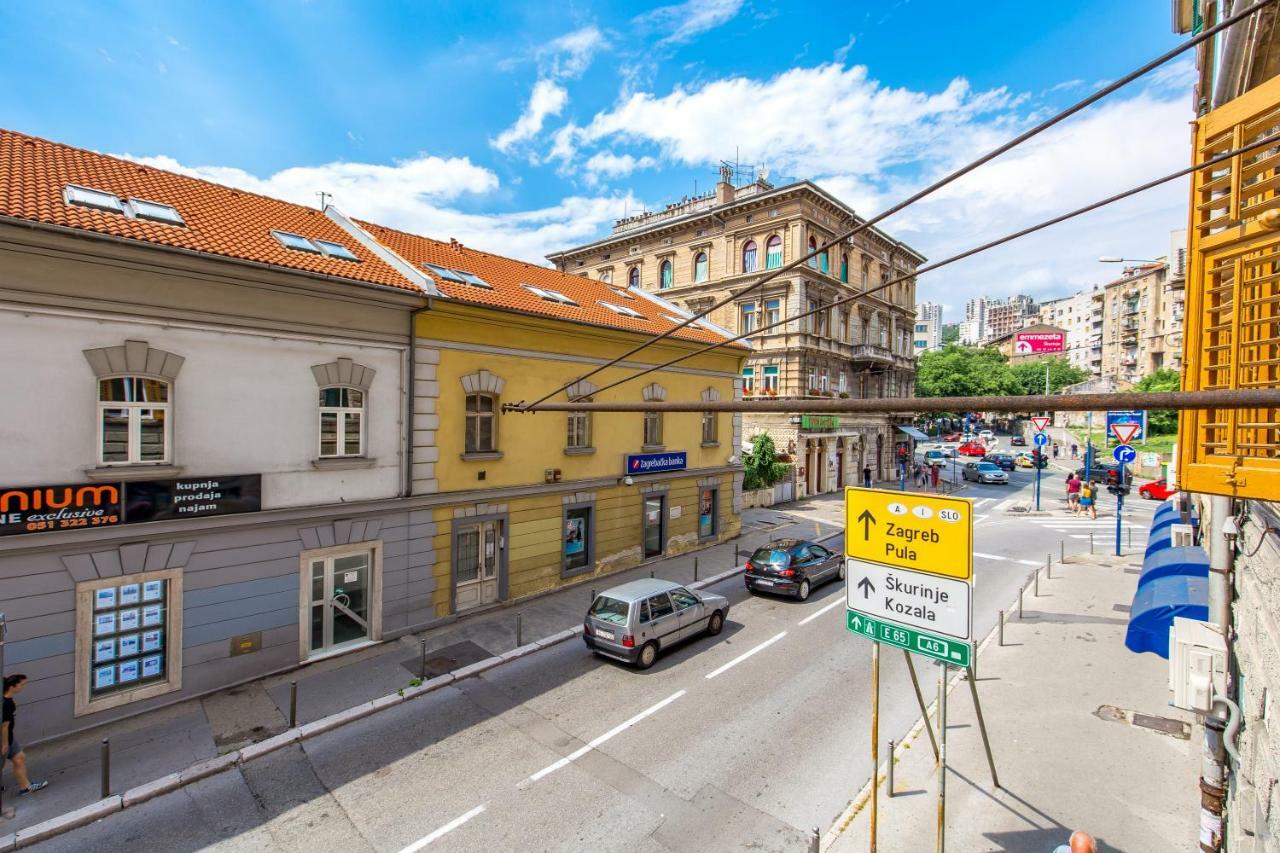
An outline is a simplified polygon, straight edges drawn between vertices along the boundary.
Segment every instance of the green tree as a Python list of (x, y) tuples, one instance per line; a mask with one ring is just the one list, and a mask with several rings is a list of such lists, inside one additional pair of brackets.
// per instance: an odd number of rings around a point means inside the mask
[(959, 324), (943, 324), (941, 331), (941, 344), (944, 346), (952, 344), (958, 344), (960, 335)]
[(1019, 393), (1029, 395), (1045, 394), (1045, 371), (1047, 365), (1049, 372), (1049, 393), (1056, 393), (1063, 388), (1086, 380), (1089, 375), (1085, 370), (1070, 364), (1068, 359), (1061, 357), (1049, 357), (1034, 360), (1022, 361), (1012, 366), (1012, 371), (1022, 389)]
[[(1181, 390), (1181, 375), (1177, 370), (1162, 368), (1147, 376), (1134, 385), (1131, 391), (1140, 393), (1149, 392), (1164, 392)], [(1163, 435), (1176, 434), (1178, 423), (1177, 411), (1173, 410), (1151, 410), (1147, 412), (1148, 432), (1153, 435)]]
[(776, 461), (776, 448), (770, 436), (762, 433), (753, 438), (751, 450), (744, 459), (744, 476), (743, 489), (749, 491), (770, 487), (785, 477), (787, 472), (787, 466)]
[(924, 353), (918, 361), (916, 381), (917, 395), (923, 397), (990, 396), (1007, 396), (1023, 394), (1022, 388), (1010, 368), (1004, 355), (994, 348), (968, 348), (953, 344), (936, 351)]

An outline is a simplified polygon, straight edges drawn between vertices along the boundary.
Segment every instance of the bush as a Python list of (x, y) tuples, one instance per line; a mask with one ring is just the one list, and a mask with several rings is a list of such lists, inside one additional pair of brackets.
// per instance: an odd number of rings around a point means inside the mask
[(775, 445), (767, 434), (759, 434), (752, 441), (752, 448), (744, 460), (744, 476), (743, 489), (749, 491), (770, 487), (784, 478), (787, 473), (787, 466), (778, 462)]

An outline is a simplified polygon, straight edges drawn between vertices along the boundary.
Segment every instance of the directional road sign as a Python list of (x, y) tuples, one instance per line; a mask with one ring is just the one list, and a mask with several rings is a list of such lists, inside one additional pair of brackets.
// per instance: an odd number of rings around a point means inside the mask
[(905, 627), (876, 619), (848, 609), (846, 625), (849, 631), (908, 651), (937, 659), (956, 666), (968, 667), (971, 661), (969, 644), (944, 637), (931, 635)]
[(1131, 445), (1125, 444), (1121, 444), (1113, 449), (1113, 457), (1118, 463), (1127, 464), (1134, 462), (1137, 456), (1137, 452)]
[(1033, 437), (1033, 443), (1039, 447), (1043, 447), (1049, 444), (1049, 438), (1044, 432), (1038, 432)]
[[(1106, 416), (1106, 433), (1113, 434), (1113, 427), (1117, 425), (1135, 425), (1139, 428), (1130, 436), (1130, 440), (1145, 440), (1147, 419), (1145, 410), (1120, 410), (1118, 411), (1107, 411)], [(1124, 441), (1120, 443), (1130, 443)]]
[(1113, 423), (1110, 426), (1112, 432), (1121, 445), (1129, 445), (1137, 434), (1141, 431), (1141, 425), (1137, 423)]
[(851, 487), (846, 490), (846, 556), (884, 566), (966, 580), (972, 578), (972, 506), (967, 499)]
[(1038, 416), (1030, 419), (1036, 431), (1041, 432), (1047, 427), (1051, 419), (1048, 417)]
[(905, 626), (945, 635), (961, 640), (969, 640), (971, 636), (971, 585), (965, 581), (887, 567), (854, 559), (847, 559), (847, 608), (881, 620), (892, 621)]

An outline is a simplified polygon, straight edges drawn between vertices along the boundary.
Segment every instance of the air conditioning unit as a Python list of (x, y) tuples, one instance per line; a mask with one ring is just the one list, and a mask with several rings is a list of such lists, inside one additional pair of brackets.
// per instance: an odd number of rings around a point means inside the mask
[(1172, 547), (1186, 547), (1194, 545), (1194, 529), (1192, 525), (1188, 524), (1172, 524), (1170, 527)]
[(1176, 616), (1170, 629), (1169, 658), (1169, 686), (1173, 693), (1173, 705), (1182, 709), (1204, 714), (1212, 709), (1214, 696), (1225, 693), (1226, 642), (1221, 633), (1209, 623)]

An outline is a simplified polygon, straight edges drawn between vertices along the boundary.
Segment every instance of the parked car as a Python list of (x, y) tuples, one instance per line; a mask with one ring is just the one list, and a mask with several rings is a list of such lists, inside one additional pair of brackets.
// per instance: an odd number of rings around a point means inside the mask
[(723, 596), (701, 591), (695, 592), (673, 582), (660, 579), (644, 578), (613, 587), (596, 596), (585, 615), (583, 637), (587, 647), (597, 654), (632, 664), (642, 670), (653, 665), (659, 652), (683, 640), (704, 633), (715, 636), (720, 633), (729, 611), (729, 601)]
[(1099, 461), (1094, 461), (1087, 478), (1085, 476), (1085, 467), (1080, 467), (1074, 473), (1079, 477), (1098, 481), (1105, 484), (1115, 484), (1119, 482), (1121, 467), (1119, 463)]
[(934, 465), (944, 465), (948, 458), (948, 454), (943, 449), (932, 449), (925, 452), (924, 456), (924, 460), (927, 464)]
[(958, 451), (959, 455), (981, 457), (986, 455), (988, 451), (984, 444), (974, 441), (969, 441), (959, 446)]
[(1034, 463), (1033, 456), (1030, 452), (1024, 451), (1017, 453), (1014, 457), (1014, 462), (1016, 467), (1029, 469), (1034, 468)]
[(990, 462), (981, 461), (965, 463), (962, 473), (963, 479), (981, 483), (994, 483), (1001, 484), (1008, 483), (1008, 474), (998, 466)]
[(1010, 441), (1010, 445), (1023, 447), (1027, 446), (1027, 440), (1021, 435), (1016, 435), (1011, 437)]
[(942, 440), (946, 442), (957, 442), (961, 440), (962, 436), (961, 432), (954, 432), (943, 436)]
[(792, 595), (801, 601), (806, 600), (814, 587), (828, 580), (843, 580), (845, 576), (845, 564), (843, 556), (813, 542), (794, 539), (779, 539), (758, 548), (747, 562), (744, 576), (747, 589), (753, 593), (766, 592)]
[(978, 432), (979, 438), (989, 442), (995, 438), (993, 430), (985, 429)]
[(1005, 471), (1010, 471), (1014, 470), (1015, 462), (1013, 455), (1008, 453), (990, 453), (984, 457), (982, 461), (991, 463), (996, 465)]
[(1154, 500), (1165, 500), (1170, 496), (1178, 492), (1178, 488), (1169, 486), (1165, 478), (1159, 478), (1161, 479), (1142, 485), (1138, 490), (1140, 496), (1147, 499)]

